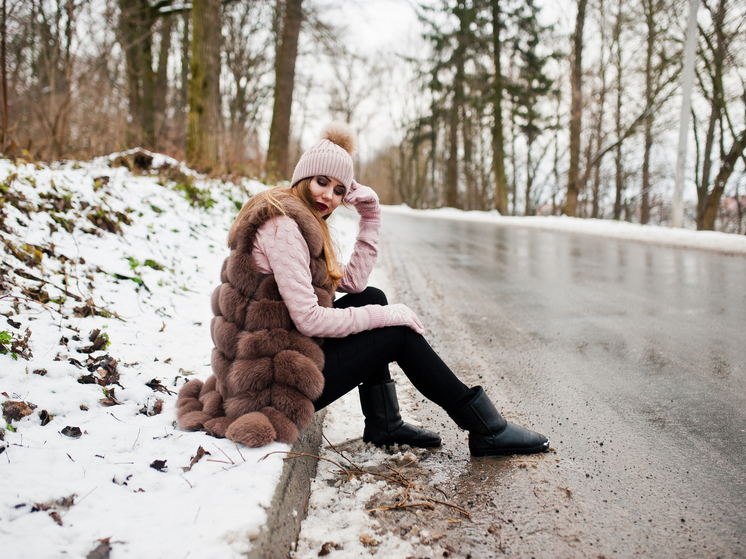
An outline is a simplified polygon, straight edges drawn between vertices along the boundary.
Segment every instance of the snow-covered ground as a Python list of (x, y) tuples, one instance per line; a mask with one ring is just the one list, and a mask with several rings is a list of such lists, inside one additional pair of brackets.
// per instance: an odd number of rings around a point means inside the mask
[[(241, 202), (264, 186), (251, 180), (236, 184), (199, 177), (175, 161), (156, 155), (150, 172), (140, 174), (112, 164), (117, 156), (81, 163), (17, 164), (0, 159), (0, 238), (4, 244), (0, 266), (0, 342), (7, 353), (0, 355), (0, 399), (7, 422), (0, 419), (0, 548), (7, 557), (86, 557), (93, 549), (111, 547), (110, 557), (239, 557), (248, 549), (263, 523), (282, 469), (282, 455), (267, 453), (290, 448), (283, 444), (252, 450), (225, 440), (179, 430), (175, 422), (175, 392), (193, 375), (205, 380), (210, 373), (210, 296), (219, 279), (227, 232)], [(362, 509), (377, 482), (336, 482), (335, 465), (322, 461), (296, 557), (316, 557), (322, 542), (341, 544), (334, 556), (358, 556), (371, 548), (375, 520)], [(746, 237), (566, 218), (505, 218), (489, 213), (436, 210), (423, 213), (440, 218), (495, 221), (520, 226), (535, 226), (746, 255)], [(329, 407), (324, 430), (335, 445), (360, 437), (363, 425), (355, 392)], [(403, 557), (426, 550), (426, 537), (419, 542), (383, 538), (374, 548), (383, 557)], [(357, 228), (354, 212), (340, 211), (332, 218), (343, 254), (350, 254)], [(371, 447), (365, 450), (372, 464), (393, 458)], [(385, 288), (388, 280), (376, 269), (371, 283)], [(385, 208), (388, 212), (422, 213), (403, 207)], [(401, 460), (416, 459), (416, 454), (402, 453)], [(329, 448), (323, 456), (338, 460)]]
[[(278, 443), (262, 449), (239, 447), (231, 441), (179, 430), (175, 422), (175, 394), (190, 376), (207, 379), (212, 344), (209, 332), (211, 292), (218, 283), (228, 229), (247, 193), (264, 187), (255, 181), (237, 185), (197, 177), (174, 161), (156, 155), (154, 172), (140, 175), (110, 164), (114, 157), (51, 166), (0, 162), (3, 223), (0, 232), (3, 241), (0, 332), (5, 332), (7, 354), (0, 356), (0, 398), (5, 416), (31, 414), (8, 423), (0, 419), (0, 555), (10, 557), (84, 557), (98, 546), (111, 546), (111, 557), (238, 557), (249, 548), (263, 523), (282, 470), (282, 454), (264, 455), (290, 447)], [(341, 244), (350, 247), (357, 225), (351, 215), (336, 218)], [(215, 203), (210, 207), (193, 207), (176, 185), (192, 183), (191, 198), (206, 201), (207, 189)]]

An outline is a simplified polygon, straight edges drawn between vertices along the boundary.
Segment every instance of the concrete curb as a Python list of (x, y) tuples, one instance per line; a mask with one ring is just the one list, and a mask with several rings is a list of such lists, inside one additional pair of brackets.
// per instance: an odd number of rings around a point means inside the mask
[[(311, 480), (315, 477), (318, 459), (309, 457), (300, 457), (284, 461), (283, 471), (270, 506), (267, 520), (247, 555), (247, 559), (287, 559), (295, 546), (302, 522), (306, 515), (306, 503), (310, 490)], [(318, 455), (322, 439), (322, 428), (326, 410), (314, 414), (314, 419), (306, 430), (302, 431), (298, 440), (292, 447), (293, 452)]]

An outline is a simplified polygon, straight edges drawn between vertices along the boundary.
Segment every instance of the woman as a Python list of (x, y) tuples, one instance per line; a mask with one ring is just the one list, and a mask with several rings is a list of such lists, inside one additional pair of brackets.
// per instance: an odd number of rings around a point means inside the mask
[[(275, 441), (292, 444), (312, 419), (313, 414), (357, 386), (365, 419), (363, 440), (381, 446), (396, 444), (429, 447), (441, 445), (439, 434), (403, 422), (387, 364), (396, 361), (414, 385), (425, 396), (442, 407), (460, 427), (469, 431), (470, 452), (477, 456), (524, 454), (547, 451), (550, 445), (544, 436), (504, 420), (481, 387), (469, 388), (454, 375), (423, 338), (424, 329), (414, 312), (403, 304), (388, 305), (383, 292), (365, 285), (377, 257), (380, 211), (376, 192), (353, 181), (353, 138), (345, 125), (331, 124), (320, 142), (303, 154), (294, 171), (290, 188), (277, 187), (253, 197), (241, 210), (229, 233), (230, 254), (223, 265), (220, 285), (212, 296), (213, 375), (204, 383), (192, 379), (181, 389), (177, 403), (179, 423), (186, 430), (201, 430), (257, 448)], [(360, 217), (360, 230), (349, 265), (342, 267), (337, 261), (326, 220), (343, 201), (356, 209)], [(348, 293), (335, 301), (336, 290)]]

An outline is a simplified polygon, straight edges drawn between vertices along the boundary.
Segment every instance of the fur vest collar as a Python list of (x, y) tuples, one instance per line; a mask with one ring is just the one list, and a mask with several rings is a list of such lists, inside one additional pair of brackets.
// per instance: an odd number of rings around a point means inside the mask
[[(314, 414), (313, 401), (321, 395), (324, 383), (322, 372), (325, 359), (318, 340), (302, 335), (294, 326), (273, 276), (260, 273), (251, 254), (258, 229), (272, 217), (265, 205), (256, 209), (241, 223), (221, 272), (221, 283), (213, 293), (211, 333), (214, 345), (211, 362), (213, 375), (205, 382), (195, 379), (190, 381), (180, 390), (177, 405), (177, 414), (181, 427), (186, 430), (205, 430), (214, 436), (226, 437), (251, 447), (260, 447), (275, 441), (291, 444), (297, 439), (299, 430), (308, 426)], [(296, 221), (310, 251), (312, 282), (320, 306), (332, 307), (333, 288), (325, 285), (327, 270), (324, 258), (322, 236), (314, 216), (300, 201), (291, 198), (283, 201), (286, 214)]]

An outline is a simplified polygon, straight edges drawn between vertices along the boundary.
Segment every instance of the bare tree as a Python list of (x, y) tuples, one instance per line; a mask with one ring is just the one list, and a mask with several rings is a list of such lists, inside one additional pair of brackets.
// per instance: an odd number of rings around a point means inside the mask
[(504, 134), (502, 116), (502, 111), (504, 88), (501, 61), (502, 44), (501, 35), (503, 28), (500, 0), (490, 0), (491, 9), (493, 62), (494, 67), (493, 98), (492, 104), (493, 114), (492, 146), (493, 156), (493, 168), (495, 184), (494, 199), (494, 207), (502, 215), (508, 215), (508, 187), (505, 168)]
[(2, 135), (0, 138), (0, 151), (6, 152), (7, 131), (9, 122), (8, 113), (8, 108), (7, 67), (7, 59), (6, 55), (7, 37), (7, 0), (2, 0), (2, 20), (1, 39), (0, 66), (2, 74), (2, 97), (3, 101), (2, 110)]
[(188, 164), (210, 171), (219, 163), (220, 102), (221, 34), (221, 0), (194, 0), (192, 6), (192, 32), (191, 75), (189, 91), (189, 113), (186, 156)]
[[(737, 131), (729, 114), (725, 75), (736, 67), (738, 63), (733, 51), (733, 42), (738, 38), (743, 36), (743, 20), (726, 20), (731, 8), (726, 0), (718, 0), (717, 6), (713, 6), (707, 1), (702, 2), (711, 16), (711, 25), (709, 30), (700, 28), (700, 36), (704, 43), (700, 55), (705, 66), (706, 76), (698, 72), (700, 85), (710, 105), (710, 113), (703, 155), (702, 174), (697, 187), (698, 200), (697, 215), (697, 230), (714, 230), (717, 214), (726, 184), (734, 169), (735, 164), (739, 158), (744, 158), (745, 137), (746, 131)], [(713, 164), (712, 152), (717, 136), (720, 146), (720, 169), (711, 187), (709, 178)], [(746, 96), (742, 96), (742, 100), (746, 109)], [(726, 147), (728, 139), (732, 143), (730, 148)]]
[(250, 165), (255, 174), (259, 174), (261, 166), (258, 147), (257, 130), (259, 123), (259, 113), (264, 106), (271, 92), (271, 86), (266, 79), (271, 71), (271, 64), (272, 40), (268, 14), (272, 10), (269, 2), (256, 1), (244, 3), (236, 3), (226, 6), (223, 16), (226, 37), (224, 49), (225, 63), (230, 77), (224, 85), (222, 95), (228, 109), (227, 140), (224, 150), (224, 161), (232, 170), (238, 165)]
[[(298, 50), (298, 42), (303, 15), (302, 6), (302, 0), (277, 0), (278, 19), (282, 22), (279, 42), (276, 53), (275, 66), (275, 81), (273, 114), (272, 118), (266, 168), (268, 181), (288, 179), (290, 175), (289, 160), (290, 125), (295, 77), (295, 67)], [(282, 18), (278, 17), (282, 13)]]
[(571, 91), (572, 89), (570, 135), (570, 161), (568, 173), (568, 181), (565, 214), (572, 217), (576, 216), (578, 196), (580, 190), (579, 177), (580, 153), (580, 142), (582, 126), (583, 97), (582, 90), (582, 67), (583, 33), (587, 3), (587, 0), (578, 0), (577, 5), (576, 22), (573, 37)]

